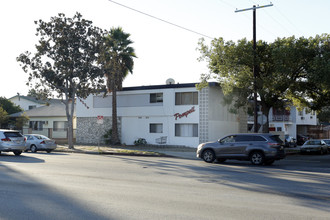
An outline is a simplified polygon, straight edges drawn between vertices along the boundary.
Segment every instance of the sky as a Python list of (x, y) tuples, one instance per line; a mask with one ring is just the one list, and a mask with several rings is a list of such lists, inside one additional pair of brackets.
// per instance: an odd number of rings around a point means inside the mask
[[(18, 94), (26, 95), (30, 89), (26, 84), (29, 75), (23, 71), (16, 59), (21, 53), (26, 51), (35, 52), (35, 46), (38, 42), (34, 21), (41, 19), (47, 22), (59, 13), (63, 13), (68, 17), (73, 17), (76, 12), (81, 13), (85, 19), (92, 21), (94, 26), (109, 30), (113, 27), (122, 27), (124, 31), (131, 34), (130, 38), (134, 43), (130, 46), (134, 47), (137, 57), (134, 61), (133, 74), (128, 75), (124, 82), (124, 87), (165, 84), (166, 80), (170, 78), (174, 79), (176, 83), (192, 83), (199, 82), (201, 74), (208, 73), (207, 63), (198, 61), (200, 54), (197, 49), (199, 39), (204, 38), (208, 45), (212, 39), (222, 37), (227, 41), (236, 41), (243, 38), (252, 39), (252, 11), (247, 11), (235, 13), (236, 9), (250, 8), (254, 5), (269, 5), (271, 2), (274, 6), (258, 9), (256, 14), (257, 20), (257, 40), (272, 42), (277, 38), (293, 36), (297, 37), (314, 37), (323, 33), (330, 33), (330, 0), (273, 0), (272, 2), (263, 0), (116, 0), (112, 1), (103, 0), (8, 0), (1, 3), (1, 27), (0, 42), (1, 46), (0, 61), (1, 78), (0, 83), (0, 96), (10, 98)], [(125, 6), (119, 5), (113, 2), (119, 3)]]

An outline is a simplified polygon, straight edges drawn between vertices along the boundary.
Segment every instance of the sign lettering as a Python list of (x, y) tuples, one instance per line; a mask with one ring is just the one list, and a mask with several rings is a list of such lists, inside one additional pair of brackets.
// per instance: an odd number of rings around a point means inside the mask
[(179, 113), (174, 114), (175, 119), (176, 121), (179, 117), (179, 119), (183, 117), (186, 117), (190, 114), (194, 112), (195, 112), (195, 107), (192, 107), (191, 109), (181, 114)]

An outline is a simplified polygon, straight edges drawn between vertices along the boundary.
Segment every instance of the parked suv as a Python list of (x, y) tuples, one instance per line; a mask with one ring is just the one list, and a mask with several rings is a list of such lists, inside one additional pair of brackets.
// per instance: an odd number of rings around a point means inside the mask
[(280, 136), (268, 133), (265, 134), (234, 134), (226, 136), (215, 142), (204, 143), (199, 145), (197, 151), (197, 157), (202, 158), (205, 162), (212, 163), (216, 158), (219, 162), (223, 162), (227, 159), (246, 160), (250, 160), (252, 164), (257, 165), (267, 164), (268, 165), (272, 164), (276, 160), (285, 158), (285, 154), (283, 141), (278, 137)]
[(2, 151), (3, 152), (12, 152), (17, 156), (21, 154), (25, 149), (25, 139), (18, 131), (12, 130), (0, 130), (0, 155)]

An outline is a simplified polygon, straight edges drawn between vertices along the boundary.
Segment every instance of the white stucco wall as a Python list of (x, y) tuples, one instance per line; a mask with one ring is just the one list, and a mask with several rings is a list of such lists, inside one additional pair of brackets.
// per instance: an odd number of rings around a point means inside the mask
[[(194, 86), (186, 88), (168, 88), (143, 90), (123, 91), (118, 92), (117, 114), (121, 122), (121, 142), (130, 145), (139, 138), (145, 138), (149, 144), (156, 144), (156, 139), (166, 135), (167, 139), (167, 145), (180, 145), (192, 147), (197, 147), (200, 142), (200, 133), (201, 129), (205, 130), (204, 137), (206, 134), (206, 141), (212, 140), (216, 140), (229, 133), (238, 133), (240, 130), (238, 117), (240, 115), (229, 113), (227, 106), (222, 103), (223, 95), (219, 87), (210, 87), (201, 105), (208, 110), (203, 112), (202, 120), (206, 120), (201, 128), (201, 120), (200, 116), (201, 100), (198, 100), (199, 105), (175, 105), (175, 92), (198, 92)], [(108, 102), (108, 104), (102, 104), (100, 99), (95, 99), (99, 106), (106, 106), (108, 107), (97, 108), (94, 104), (94, 99), (92, 95), (84, 100), (77, 101), (77, 117), (79, 126), (79, 118), (95, 118), (96, 121), (98, 116), (112, 117), (112, 110), (109, 104), (111, 97), (104, 98), (104, 102)], [(181, 137), (175, 136), (175, 124), (198, 124), (198, 137)], [(163, 103), (149, 103), (149, 98), (151, 93), (163, 93)], [(149, 129), (150, 123), (163, 124), (163, 133), (150, 133)], [(193, 109), (188, 115), (180, 118), (173, 117), (177, 113), (181, 114)], [(99, 97), (104, 96), (101, 93)], [(203, 125), (207, 125), (207, 128)]]

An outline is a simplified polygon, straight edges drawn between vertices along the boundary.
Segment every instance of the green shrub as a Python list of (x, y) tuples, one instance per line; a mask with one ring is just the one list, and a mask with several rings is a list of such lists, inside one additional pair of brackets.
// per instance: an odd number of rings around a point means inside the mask
[(142, 145), (146, 145), (147, 143), (147, 142), (144, 138), (140, 138), (136, 140), (135, 139), (134, 144), (137, 146)]

